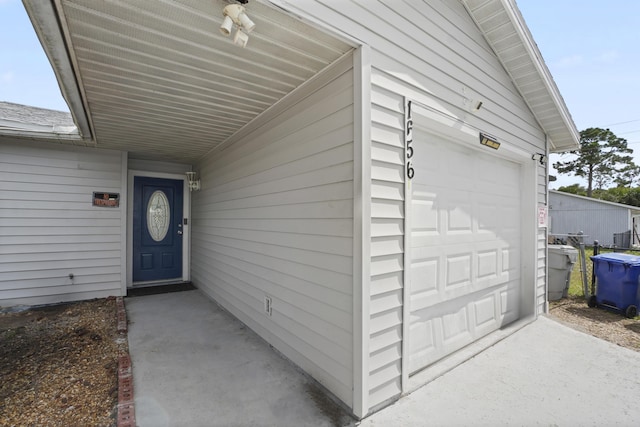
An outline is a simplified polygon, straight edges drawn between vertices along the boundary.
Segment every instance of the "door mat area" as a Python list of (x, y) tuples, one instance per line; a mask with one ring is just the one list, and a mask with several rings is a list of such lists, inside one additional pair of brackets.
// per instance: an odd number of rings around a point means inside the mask
[(198, 289), (190, 282), (187, 283), (183, 283), (164, 285), (150, 286), (135, 288), (129, 288), (127, 291), (127, 297), (135, 297), (139, 296), (152, 295), (175, 292), (185, 291)]

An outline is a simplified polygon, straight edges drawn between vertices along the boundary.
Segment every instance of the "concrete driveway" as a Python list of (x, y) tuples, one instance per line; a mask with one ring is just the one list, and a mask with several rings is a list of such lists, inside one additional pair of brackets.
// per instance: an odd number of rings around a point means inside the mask
[(626, 349), (569, 328), (546, 317), (542, 317), (492, 347), (362, 422), (362, 426), (627, 426), (637, 426), (640, 421), (640, 353)]
[(324, 395), (321, 389), (261, 339), (197, 290), (129, 298), (126, 303), (129, 320), (129, 342), (133, 368), (137, 424), (141, 427), (180, 426), (404, 426), (545, 425), (568, 426), (636, 425), (640, 419), (640, 354), (573, 330), (544, 317), (525, 327), (463, 364), (379, 412), (357, 423)]

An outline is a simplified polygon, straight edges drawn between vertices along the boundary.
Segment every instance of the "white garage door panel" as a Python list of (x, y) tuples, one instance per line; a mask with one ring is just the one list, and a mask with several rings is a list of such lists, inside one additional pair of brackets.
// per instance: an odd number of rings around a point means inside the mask
[(410, 319), (409, 366), (412, 373), (425, 367), (480, 338), (517, 319), (520, 294), (520, 247), (521, 243), (520, 196), (521, 170), (518, 164), (499, 158), (492, 154), (477, 151), (417, 130), (413, 141), (415, 178), (411, 181), (410, 280)]
[[(517, 250), (482, 250), (483, 246), (473, 245), (469, 253), (461, 254), (457, 253), (448, 254), (444, 248), (443, 252), (437, 256), (418, 259), (413, 258), (411, 265), (411, 311), (428, 307), (434, 304), (446, 301), (514, 281), (519, 281), (519, 271), (508, 267), (508, 260), (512, 258), (519, 258)], [(476, 261), (472, 262), (475, 256)]]

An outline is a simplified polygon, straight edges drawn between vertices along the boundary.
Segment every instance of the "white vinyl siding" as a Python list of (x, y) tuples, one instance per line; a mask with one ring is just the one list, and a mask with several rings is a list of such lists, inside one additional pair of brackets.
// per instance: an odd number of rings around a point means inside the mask
[(137, 171), (154, 172), (164, 174), (183, 174), (187, 171), (191, 171), (191, 165), (177, 163), (147, 160), (133, 159), (129, 159), (128, 164), (128, 169)]
[[(536, 268), (535, 311), (536, 316), (548, 312), (547, 293), (547, 234), (549, 222), (549, 218), (547, 218), (547, 227), (538, 227), (537, 236), (537, 242), (536, 259), (537, 263)], [(547, 214), (549, 214), (548, 208), (550, 203), (549, 203), (547, 191), (548, 191), (548, 165), (538, 163), (537, 168), (537, 197), (538, 207), (547, 208)]]
[[(122, 179), (126, 156), (122, 152), (28, 143), (24, 141), (0, 144), (0, 301), (2, 306), (41, 304), (119, 295), (122, 291), (124, 212), (126, 199)], [(92, 207), (93, 191), (101, 192), (120, 193), (120, 208)]]
[[(372, 78), (372, 161), (371, 165), (372, 221), (371, 295), (369, 408), (376, 408), (401, 394), (400, 353), (402, 300), (397, 297), (403, 282), (403, 256), (400, 250), (404, 233), (402, 214), (404, 170), (402, 96), (494, 134), (501, 141), (531, 153), (537, 152), (546, 153), (544, 134), (507, 73), (462, 4), (457, 1), (404, 1), (401, 7), (393, 3), (352, 0), (341, 1), (339, 7), (331, 0), (306, 1), (303, 6), (291, 1), (286, 5), (296, 12), (344, 32), (371, 48)], [(484, 101), (480, 111), (469, 113), (464, 98)], [(541, 238), (537, 243), (529, 241), (523, 244), (538, 245), (544, 253), (545, 243)], [(543, 203), (544, 185), (538, 191)], [(545, 266), (535, 266), (541, 276)], [(539, 308), (544, 309), (544, 301), (538, 301)]]
[[(276, 106), (276, 110), (232, 144), (214, 152), (196, 167), (201, 177), (202, 191), (192, 193), (192, 279), (194, 283), (349, 405), (353, 399), (353, 192), (354, 118), (352, 57), (347, 57), (311, 83), (312, 90), (303, 88), (287, 100), (287, 107)], [(264, 300), (267, 295), (272, 300), (272, 316), (265, 314)]]
[(547, 279), (546, 244), (546, 235), (545, 231), (540, 231), (538, 235), (537, 250), (537, 263), (536, 294), (536, 302), (535, 311), (537, 315), (543, 314), (548, 311), (547, 296), (547, 284), (546, 277)]
[(380, 75), (379, 70), (373, 69), (372, 74), (371, 114), (372, 118), (371, 141), (371, 252), (369, 376), (369, 407), (373, 407), (396, 395), (401, 392), (402, 337), (402, 324), (404, 244), (404, 101), (402, 96), (384, 89), (384, 80)]

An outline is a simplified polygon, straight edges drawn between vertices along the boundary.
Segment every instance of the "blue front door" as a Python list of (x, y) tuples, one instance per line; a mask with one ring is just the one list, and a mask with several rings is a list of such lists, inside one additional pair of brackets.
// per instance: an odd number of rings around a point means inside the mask
[(142, 282), (172, 280), (182, 280), (183, 210), (183, 181), (178, 180), (143, 177), (134, 177), (133, 216), (133, 283)]

